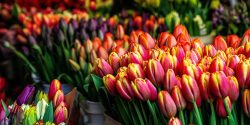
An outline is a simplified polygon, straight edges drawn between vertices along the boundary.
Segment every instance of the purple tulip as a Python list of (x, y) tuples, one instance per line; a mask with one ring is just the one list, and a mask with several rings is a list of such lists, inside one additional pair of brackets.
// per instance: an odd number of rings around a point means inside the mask
[(29, 102), (29, 100), (30, 102), (33, 96), (35, 91), (35, 87), (31, 85), (27, 85), (21, 93), (16, 100), (16, 103), (20, 106), (23, 104), (25, 104)]

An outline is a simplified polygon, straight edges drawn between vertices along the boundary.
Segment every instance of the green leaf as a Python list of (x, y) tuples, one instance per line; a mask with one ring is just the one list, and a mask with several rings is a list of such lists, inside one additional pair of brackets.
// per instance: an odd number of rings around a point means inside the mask
[(99, 88), (103, 86), (103, 82), (101, 78), (98, 76), (94, 74), (92, 74), (90, 75), (94, 84), (94, 86), (97, 92), (98, 92)]
[(4, 108), (5, 113), (5, 117), (7, 117), (9, 114), (8, 108), (3, 100), (1, 100), (3, 108)]
[(53, 123), (54, 114), (53, 113), (53, 106), (51, 100), (50, 102), (46, 109), (43, 120), (45, 122), (43, 123), (49, 122)]

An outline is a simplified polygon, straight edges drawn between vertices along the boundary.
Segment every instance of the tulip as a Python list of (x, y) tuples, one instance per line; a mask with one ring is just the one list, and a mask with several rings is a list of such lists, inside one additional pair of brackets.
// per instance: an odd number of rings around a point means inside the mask
[(221, 58), (225, 63), (227, 60), (227, 56), (224, 51), (218, 50), (215, 56), (213, 57), (216, 58)]
[(236, 78), (237, 77), (231, 76), (226, 77), (228, 78), (228, 83), (230, 87), (230, 92), (228, 93), (229, 99), (230, 97), (231, 102), (233, 102), (237, 100), (239, 96), (239, 87), (238, 82)]
[(182, 123), (179, 118), (172, 117), (172, 119), (171, 117), (168, 123), (168, 125), (182, 125)]
[(198, 38), (196, 38), (192, 40), (191, 43), (191, 48), (197, 49), (195, 48), (203, 48), (204, 47), (204, 43)]
[(58, 90), (55, 94), (53, 100), (53, 106), (56, 107), (62, 102), (64, 101), (64, 94), (62, 90)]
[(104, 58), (102, 59), (106, 60), (108, 59), (108, 53), (106, 49), (103, 49), (105, 48), (101, 46), (98, 48), (98, 52), (96, 53), (98, 53), (98, 57), (100, 58)]
[(117, 71), (119, 67), (120, 58), (118, 54), (115, 52), (111, 52), (108, 58), (108, 62), (111, 66), (113, 70), (113, 71)]
[(41, 91), (38, 91), (37, 96), (38, 96), (38, 100), (35, 102), (37, 102), (43, 99), (44, 101), (49, 102), (48, 96), (45, 92)]
[(175, 116), (177, 112), (177, 111), (175, 103), (172, 98), (170, 94), (166, 91), (160, 91), (158, 94), (158, 103), (160, 111), (167, 117), (170, 118)]
[(141, 56), (139, 52), (129, 52), (128, 55), (128, 63), (131, 63), (142, 64), (143, 58)]
[(21, 104), (26, 104), (30, 102), (31, 102), (33, 96), (35, 91), (35, 87), (31, 85), (27, 85), (18, 97), (17, 97), (16, 101), (19, 106), (23, 105)]
[(116, 83), (116, 88), (117, 92), (121, 95), (120, 96), (126, 100), (130, 100), (132, 99), (134, 95), (132, 89), (132, 88), (129, 81), (126, 77), (121, 77), (123, 78), (118, 79)]
[(185, 109), (186, 105), (186, 102), (184, 97), (182, 93), (180, 88), (178, 86), (174, 86), (172, 90), (172, 91), (171, 95), (173, 100), (175, 103), (178, 110), (182, 110)]
[(137, 78), (134, 80), (135, 81), (131, 83), (131, 86), (135, 96), (136, 97), (141, 100), (146, 101), (149, 99), (151, 101), (155, 101), (157, 97), (157, 91), (153, 84), (147, 79)]
[(81, 46), (79, 52), (79, 56), (83, 58), (84, 59), (86, 59), (87, 55), (86, 55), (84, 46)]
[(235, 73), (233, 69), (229, 67), (226, 67), (226, 71), (224, 72), (226, 75), (227, 76), (234, 76)]
[(115, 86), (116, 80), (116, 79), (113, 75), (109, 74), (107, 74), (107, 75), (103, 77), (103, 82), (105, 87), (111, 95), (115, 96), (116, 94)]
[(47, 102), (43, 99), (39, 101), (38, 102), (36, 106), (36, 115), (38, 120), (42, 120), (44, 116), (46, 109), (47, 105), (48, 106)]
[(73, 70), (74, 71), (76, 71), (74, 72), (80, 71), (81, 68), (79, 64), (75, 61), (71, 59), (69, 59), (69, 62)]
[(62, 90), (61, 82), (59, 80), (55, 79), (53, 80), (51, 81), (53, 82), (51, 82), (48, 94), (49, 100), (53, 100), (53, 99), (55, 95), (58, 90)]
[(203, 55), (206, 56), (208, 56), (213, 57), (217, 52), (217, 51), (213, 45), (206, 45), (203, 51)]
[(125, 49), (119, 46), (118, 46), (114, 48), (113, 49), (112, 51), (117, 53), (120, 57), (126, 53)]
[(132, 44), (130, 47), (131, 51), (135, 52), (139, 52), (143, 59), (143, 60), (147, 60), (149, 57), (148, 51), (140, 44), (136, 43)]
[(221, 71), (225, 71), (226, 69), (226, 64), (222, 59), (218, 57), (219, 58), (214, 58), (210, 65), (209, 71), (212, 72)]
[(245, 45), (244, 50), (246, 57), (249, 58), (250, 56), (250, 42), (247, 42)]
[(90, 62), (91, 64), (95, 64), (96, 58), (97, 60), (97, 55), (96, 51), (92, 50), (90, 54)]
[(187, 51), (185, 57), (186, 58), (192, 59), (191, 60), (193, 64), (197, 64), (199, 62), (200, 58), (196, 53), (195, 51), (191, 50), (192, 51)]
[(55, 125), (55, 124), (50, 122), (46, 122), (45, 125)]
[(125, 54), (121, 56), (120, 59), (120, 66), (128, 66), (128, 54)]
[(144, 33), (138, 36), (140, 37), (138, 38), (139, 40), (139, 44), (140, 42), (141, 46), (142, 44), (145, 49), (150, 49), (154, 48), (155, 44), (155, 40), (149, 35), (151, 34), (146, 33)]
[(168, 69), (166, 73), (165, 74), (163, 84), (164, 90), (168, 90), (166, 91), (171, 92), (173, 87), (176, 85), (177, 85), (177, 81), (176, 76), (173, 70), (172, 69)]
[(166, 71), (169, 69), (174, 69), (174, 71), (177, 67), (177, 57), (176, 56), (172, 56), (169, 52), (166, 52), (162, 54), (161, 57), (160, 61), (161, 61), (162, 66), (165, 72)]
[(186, 74), (191, 76), (196, 79), (199, 79), (202, 72), (201, 68), (200, 67), (193, 64), (188, 64), (188, 65), (183, 67), (183, 74)]
[(36, 111), (36, 107), (35, 106), (31, 106), (29, 109), (25, 110), (24, 111), (24, 117), (23, 124), (28, 125), (34, 125), (35, 124), (37, 120)]
[(145, 78), (145, 75), (144, 71), (140, 65), (135, 63), (130, 63), (128, 66), (127, 71), (128, 77), (130, 81), (134, 81), (134, 79), (139, 78)]
[(150, 59), (148, 62), (148, 64), (146, 66), (147, 78), (156, 86), (158, 86), (162, 84), (164, 79), (164, 70), (162, 66), (158, 60), (154, 59)]
[(167, 32), (162, 32), (159, 37), (158, 40), (158, 46), (161, 47), (165, 45), (166, 45), (167, 39), (170, 34)]
[(236, 65), (240, 62), (240, 59), (238, 55), (233, 55), (229, 57), (227, 61), (227, 66), (235, 70)]
[(84, 46), (87, 54), (91, 54), (90, 53), (93, 48), (93, 45), (91, 40), (86, 40), (88, 41), (84, 42)]
[(223, 98), (227, 96), (228, 96), (229, 91), (230, 87), (228, 83), (228, 80), (225, 74), (223, 73), (225, 72), (219, 71), (212, 73), (210, 77), (209, 88), (211, 94), (216, 98)]
[(239, 46), (239, 47), (235, 49), (235, 53), (239, 55), (240, 54), (244, 54), (245, 52), (244, 47), (246, 46)]
[[(218, 116), (224, 118), (226, 118), (228, 115), (226, 108), (224, 104), (224, 102), (222, 98), (220, 98), (216, 100), (216, 111)], [(228, 96), (226, 97), (224, 98), (226, 99), (224, 99), (226, 103), (230, 110), (231, 112), (232, 108), (232, 105), (230, 100)]]
[(176, 39), (180, 34), (183, 34), (186, 38), (190, 39), (188, 32), (185, 26), (181, 25), (177, 25), (174, 29), (173, 34)]
[(232, 55), (236, 54), (236, 49), (232, 48), (233, 47), (228, 47), (225, 51), (226, 56), (227, 55), (231, 55), (232, 53)]
[(244, 111), (248, 118), (249, 116), (250, 118), (250, 89), (245, 89), (242, 94), (242, 107)]
[(247, 63), (243, 61), (244, 62), (239, 62), (236, 66), (235, 70), (236, 74), (236, 77), (238, 81), (240, 88), (244, 89), (245, 88), (249, 88), (250, 86), (250, 81), (249, 79), (250, 75), (249, 68), (249, 64), (247, 64)]
[(219, 35), (220, 36), (216, 36), (214, 39), (213, 44), (216, 49), (219, 50), (225, 51), (227, 47), (227, 44), (223, 37)]
[(62, 104), (61, 102), (59, 106), (58, 104), (58, 108), (57, 106), (54, 113), (54, 118), (55, 124), (59, 124), (63, 122), (66, 123), (67, 120), (69, 115), (68, 112), (68, 110), (63, 101)]
[(206, 72), (202, 73), (198, 82), (199, 89), (202, 97), (205, 101), (210, 101), (212, 99), (210, 94), (209, 91), (208, 84), (209, 86), (210, 73), (209, 72)]
[(180, 62), (184, 59), (185, 55), (185, 53), (184, 49), (180, 46), (176, 46), (176, 47), (171, 48), (171, 55), (175, 55), (176, 56), (178, 61)]
[(185, 36), (185, 34), (180, 33), (176, 38), (178, 45), (185, 45), (186, 43), (190, 43), (190, 38)]
[(1, 77), (0, 78), (0, 92), (1, 92), (5, 89), (6, 83), (6, 82), (5, 78)]
[(98, 58), (96, 61), (96, 65), (95, 70), (97, 74), (101, 77), (102, 77), (108, 74), (114, 74), (114, 72), (111, 66), (103, 59)]
[(185, 74), (183, 75), (182, 76), (181, 82), (182, 90), (183, 94), (186, 100), (190, 102), (192, 102), (196, 101), (198, 97), (200, 92), (197, 84), (195, 80), (190, 76)]
[(123, 38), (125, 33), (124, 34), (124, 30), (123, 26), (119, 24), (117, 27), (116, 35), (117, 39), (122, 39)]
[(244, 44), (250, 41), (250, 30), (248, 30), (250, 29), (246, 30), (242, 38), (241, 45), (246, 45)]
[(240, 38), (235, 34), (231, 34), (233, 35), (229, 35), (226, 37), (227, 45), (231, 47), (236, 48), (240, 45), (240, 40), (241, 42)]

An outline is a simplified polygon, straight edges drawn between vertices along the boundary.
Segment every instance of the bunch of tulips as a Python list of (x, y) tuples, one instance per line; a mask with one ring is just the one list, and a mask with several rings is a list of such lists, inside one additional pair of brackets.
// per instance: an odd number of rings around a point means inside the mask
[(212, 44), (204, 45), (198, 38), (191, 40), (187, 30), (184, 26), (178, 25), (174, 30), (173, 34), (166, 32), (161, 33), (157, 40), (152, 37), (146, 32), (141, 32), (130, 36), (129, 47), (125, 53), (120, 57), (116, 51), (111, 52), (107, 59), (99, 58), (96, 60), (95, 71), (98, 76), (102, 78), (105, 89), (99, 89), (105, 99), (104, 105), (109, 113), (113, 113), (123, 124), (159, 124), (180, 125), (195, 124), (200, 125), (204, 124), (217, 125), (215, 124), (228, 125), (249, 124), (249, 109), (250, 103), (249, 99), (250, 93), (249, 87), (250, 83), (250, 59), (249, 61), (250, 53), (249, 30), (247, 30), (241, 39), (236, 35), (227, 35), (226, 40), (221, 36), (216, 36)]
[(1, 105), (5, 108), (2, 108), (1, 113), (0, 123), (3, 124), (14, 124), (35, 125), (43, 125), (41, 124), (50, 125), (62, 125), (67, 123), (68, 122), (69, 114), (69, 105), (65, 103), (64, 97), (64, 93), (63, 93), (60, 81), (55, 79), (51, 83), (48, 94), (42, 91), (37, 91), (36, 95), (35, 92), (35, 87), (31, 85), (27, 85), (17, 98), (15, 102), (11, 105), (7, 106), (3, 101)]

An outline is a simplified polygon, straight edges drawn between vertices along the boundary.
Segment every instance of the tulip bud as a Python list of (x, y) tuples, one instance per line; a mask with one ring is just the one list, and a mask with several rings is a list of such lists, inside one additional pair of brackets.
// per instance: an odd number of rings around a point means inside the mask
[(44, 101), (49, 102), (48, 96), (45, 92), (41, 91), (38, 91), (37, 95), (38, 93), (37, 97), (38, 95), (38, 100), (35, 102), (37, 102), (43, 99)]
[(213, 57), (216, 58), (221, 58), (225, 63), (227, 60), (227, 56), (224, 51), (218, 50), (215, 56)]
[(247, 42), (245, 45), (244, 50), (246, 57), (249, 58), (250, 56), (250, 42)]
[(117, 53), (120, 57), (126, 53), (125, 49), (119, 46), (115, 47), (112, 51)]
[(87, 54), (89, 54), (93, 48), (93, 46), (92, 41), (88, 39), (85, 43), (84, 41), (84, 46)]
[(144, 33), (138, 36), (140, 37), (138, 38), (139, 40), (139, 44), (140, 42), (141, 46), (142, 44), (145, 49), (150, 49), (154, 48), (155, 44), (155, 40), (149, 35), (151, 34), (146, 33)]
[(103, 77), (103, 82), (105, 87), (111, 95), (115, 96), (116, 94), (115, 83), (116, 85), (116, 79), (113, 75), (109, 74), (107, 74), (107, 75)]
[(242, 38), (241, 45), (246, 45), (244, 44), (250, 41), (250, 30), (248, 30), (250, 29), (246, 30)]
[[(225, 118), (229, 115), (228, 114), (226, 110), (226, 106), (225, 108), (224, 102), (222, 98), (220, 98), (216, 100), (216, 111), (218, 116), (221, 117)], [(224, 98), (231, 112), (232, 109), (232, 105), (230, 100), (228, 96)]]
[(107, 60), (108, 58), (108, 54), (107, 50), (103, 49), (105, 48), (101, 46), (98, 48), (98, 57), (100, 58), (104, 58), (102, 59)]
[(139, 52), (143, 59), (143, 60), (147, 60), (149, 57), (148, 51), (140, 44), (136, 43), (135, 43), (130, 46), (130, 50), (134, 52)]
[(220, 36), (216, 36), (214, 39), (213, 44), (216, 49), (219, 50), (225, 51), (227, 47), (227, 44), (223, 37), (219, 35)]
[(185, 45), (186, 43), (190, 43), (190, 38), (185, 36), (185, 34), (180, 33), (177, 37), (176, 39), (179, 46), (180, 45)]
[(128, 63), (131, 63), (142, 64), (143, 59), (142, 58), (139, 52), (129, 52), (128, 55)]
[(233, 102), (237, 100), (239, 96), (239, 87), (238, 82), (236, 78), (237, 77), (231, 76), (226, 77), (228, 78), (228, 83), (230, 87), (230, 92), (228, 94), (230, 95), (228, 95), (231, 101)]
[(176, 46), (176, 47), (171, 48), (171, 55), (175, 55), (176, 56), (178, 61), (180, 62), (184, 59), (185, 55), (184, 49), (180, 46)]
[(96, 59), (98, 58), (97, 55), (96, 51), (92, 50), (90, 54), (90, 62), (91, 64), (95, 64)]
[(69, 115), (68, 112), (68, 110), (64, 103), (65, 102), (61, 102), (59, 106), (56, 107), (54, 114), (54, 118), (55, 124), (59, 124), (63, 122), (66, 123), (67, 120)]
[(34, 125), (35, 124), (37, 120), (36, 111), (36, 107), (34, 106), (30, 107), (29, 109), (25, 110), (24, 111), (24, 115), (23, 124), (28, 125)]
[(211, 72), (222, 71), (226, 71), (226, 64), (222, 59), (218, 57), (219, 58), (214, 58), (210, 65), (209, 71)]
[(71, 59), (69, 59), (69, 62), (74, 72), (75, 71), (76, 72), (80, 70), (81, 68), (79, 64), (75, 61)]
[(113, 52), (109, 55), (108, 62), (111, 66), (114, 71), (117, 71), (119, 67), (120, 58), (118, 54), (115, 52)]
[(166, 90), (169, 92), (171, 92), (173, 87), (176, 85), (177, 85), (176, 75), (175, 74), (173, 70), (172, 69), (168, 69), (166, 73), (165, 74), (163, 85), (165, 91)]
[(149, 99), (151, 101), (155, 101), (157, 97), (157, 91), (153, 84), (147, 79), (143, 80), (145, 79), (139, 78), (137, 78), (133, 81), (135, 82), (132, 82), (131, 86), (133, 91), (135, 95), (135, 97), (136, 97), (141, 100), (146, 101)]
[(161, 47), (165, 45), (166, 45), (167, 39), (170, 34), (167, 32), (162, 32), (159, 37), (158, 40), (158, 46)]
[(212, 73), (210, 77), (209, 88), (211, 94), (216, 98), (223, 98), (227, 96), (228, 96), (230, 86), (229, 86), (227, 77), (226, 76), (224, 73), (225, 72), (219, 71)]
[(186, 74), (198, 80), (199, 79), (202, 72), (202, 71), (199, 66), (197, 66), (193, 64), (188, 64), (188, 65), (183, 67), (183, 74)]
[(170, 118), (175, 116), (177, 111), (175, 103), (172, 98), (170, 94), (166, 91), (160, 91), (158, 94), (158, 103), (160, 111), (167, 117)]
[(174, 37), (176, 38), (181, 34), (183, 34), (185, 37), (190, 39), (188, 32), (185, 26), (181, 25), (179, 25), (175, 27), (173, 33)]
[(156, 86), (158, 86), (162, 84), (164, 79), (164, 70), (162, 66), (158, 60), (154, 59), (150, 59), (148, 62), (148, 64), (146, 66), (147, 78)]
[(64, 101), (64, 94), (62, 90), (58, 90), (55, 94), (53, 100), (53, 106), (56, 107), (62, 102)]
[(120, 61), (120, 66), (128, 66), (128, 54), (125, 54), (121, 56)]
[(139, 78), (145, 78), (145, 75), (144, 71), (140, 65), (135, 63), (130, 63), (128, 66), (127, 71), (128, 77), (130, 81), (134, 81), (134, 79)]
[(196, 38), (192, 40), (191, 43), (191, 48), (195, 49), (198, 48), (203, 48), (204, 47), (204, 43), (198, 38)]
[(126, 100), (131, 100), (133, 97), (134, 96), (131, 85), (129, 81), (126, 77), (121, 77), (123, 78), (118, 79), (116, 83), (116, 88), (117, 92), (121, 95), (120, 96)]
[(200, 59), (199, 56), (197, 56), (196, 52), (192, 50), (191, 51), (187, 51), (185, 57), (186, 58), (192, 59), (191, 60), (193, 64), (197, 64), (198, 63)]
[(238, 81), (240, 88), (244, 89), (245, 88), (249, 88), (250, 86), (250, 81), (249, 79), (250, 75), (249, 68), (249, 64), (245, 63), (247, 62), (241, 61), (243, 62), (239, 62), (236, 66), (235, 70), (236, 74), (236, 77)]
[(186, 105), (186, 102), (184, 97), (179, 87), (178, 86), (174, 86), (172, 90), (172, 91), (171, 95), (173, 100), (175, 103), (178, 110), (182, 110), (185, 109)]
[(180, 119), (178, 118), (173, 117), (171, 118), (170, 119), (168, 123), (168, 125), (182, 125), (182, 123)]
[(239, 46), (239, 47), (235, 49), (235, 52), (238, 56), (240, 54), (244, 54), (245, 50), (244, 52), (244, 47), (246, 46)]
[(172, 56), (169, 52), (166, 52), (162, 54), (161, 57), (160, 61), (161, 61), (162, 66), (165, 72), (166, 71), (169, 69), (174, 69), (174, 71), (177, 67), (177, 57), (176, 56)]
[(233, 47), (229, 47), (225, 50), (225, 54), (228, 55), (232, 55), (236, 54), (236, 49), (232, 48)]
[(186, 100), (190, 102), (196, 101), (198, 97), (200, 92), (197, 84), (195, 80), (190, 76), (185, 74), (183, 75), (182, 76), (181, 82), (182, 90), (183, 94)]
[(61, 82), (59, 80), (55, 79), (53, 80), (51, 81), (53, 82), (51, 82), (48, 94), (49, 100), (53, 100), (53, 99), (55, 95), (58, 90), (62, 90)]
[(86, 55), (84, 46), (81, 46), (79, 52), (79, 56), (83, 58), (84, 59), (86, 59)]
[(209, 85), (210, 73), (208, 72), (204, 72), (200, 77), (199, 81), (198, 82), (199, 89), (202, 97), (205, 101), (210, 101), (211, 99), (211, 97), (208, 86)]
[(238, 55), (233, 55), (229, 57), (227, 61), (227, 66), (235, 70), (236, 65), (240, 62), (240, 59)]
[(224, 72), (226, 75), (227, 76), (234, 76), (235, 73), (233, 69), (229, 67), (226, 67), (226, 71)]
[(23, 105), (21, 104), (26, 104), (31, 102), (32, 101), (32, 97), (33, 97), (35, 91), (35, 87), (31, 85), (27, 85), (21, 93), (17, 98), (16, 101), (19, 106)]
[(96, 63), (95, 70), (97, 74), (101, 77), (102, 77), (108, 74), (114, 74), (114, 72), (111, 66), (103, 59), (98, 58), (96, 61)]
[(217, 52), (217, 51), (213, 45), (206, 45), (203, 51), (203, 55), (206, 56), (208, 56), (213, 57)]
[(108, 33), (106, 33), (104, 37), (104, 40), (103, 45), (105, 49), (109, 52), (111, 49), (114, 43), (114, 41), (112, 37), (112, 34)]
[(48, 106), (47, 102), (43, 99), (39, 101), (38, 102), (36, 106), (36, 112), (37, 118), (38, 120), (42, 120), (44, 116), (46, 109), (47, 105)]
[(119, 24), (117, 27), (116, 35), (117, 39), (122, 39), (123, 38), (125, 33), (124, 34), (124, 30), (123, 26)]
[(248, 118), (249, 116), (250, 118), (250, 89), (245, 89), (242, 94), (242, 106), (244, 111)]
[(235, 34), (231, 34), (233, 35), (229, 35), (226, 37), (227, 45), (231, 47), (236, 48), (240, 45), (240, 40), (241, 42), (240, 38)]

